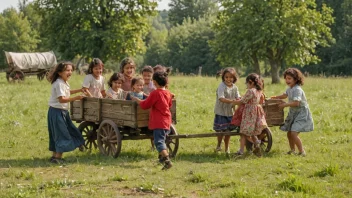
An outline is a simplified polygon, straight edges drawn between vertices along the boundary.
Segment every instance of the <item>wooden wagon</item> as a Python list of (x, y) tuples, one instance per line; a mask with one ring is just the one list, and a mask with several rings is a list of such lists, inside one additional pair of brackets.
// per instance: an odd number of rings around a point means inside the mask
[(57, 63), (56, 57), (53, 51), (48, 52), (34, 53), (24, 53), (8, 52), (4, 51), (5, 55), (8, 66), (6, 73), (6, 77), (9, 82), (17, 80), (22, 81), (25, 79), (25, 76), (36, 75), (39, 80), (43, 80), (47, 76), (49, 72)]
[[(85, 98), (79, 101), (72, 101), (70, 107), (70, 114), (73, 121), (80, 123), (79, 128), (85, 140), (85, 147), (88, 149), (98, 148), (102, 154), (111, 156), (118, 157), (121, 151), (122, 140), (134, 140), (149, 139), (153, 138), (153, 134), (148, 128), (149, 114), (149, 110), (142, 110), (137, 103), (132, 101), (92, 98)], [(170, 135), (167, 136), (166, 145), (169, 151), (169, 155), (173, 157), (177, 154), (180, 138), (191, 138), (212, 137), (224, 135), (239, 135), (239, 133), (229, 132), (214, 133), (210, 132), (199, 134), (178, 134), (175, 127), (176, 121), (176, 100), (173, 100), (173, 104), (171, 110), (173, 124), (170, 129)], [(277, 126), (283, 124), (283, 111), (278, 108), (279, 100), (267, 100), (263, 107), (269, 118), (267, 121), (270, 126)], [(266, 152), (270, 151), (272, 144), (272, 137), (270, 129), (268, 128), (263, 130), (262, 134), (258, 136), (262, 141), (262, 147)], [(246, 149), (251, 149), (252, 145), (248, 143)]]

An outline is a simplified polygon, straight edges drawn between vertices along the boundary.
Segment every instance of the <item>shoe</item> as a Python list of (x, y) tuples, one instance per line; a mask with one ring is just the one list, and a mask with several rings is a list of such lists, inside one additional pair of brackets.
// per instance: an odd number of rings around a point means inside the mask
[(293, 150), (288, 151), (286, 154), (289, 155), (296, 155), (296, 152)]
[(66, 161), (64, 159), (60, 158), (52, 158), (50, 162), (56, 164), (64, 164)]
[(258, 157), (262, 157), (262, 151), (261, 153), (260, 143), (256, 142), (256, 143), (254, 147), (253, 153)]
[(85, 148), (85, 147), (86, 146), (82, 145), (78, 147), (79, 149), (79, 151), (84, 152)]
[(235, 155), (240, 156), (244, 154), (243, 152), (239, 150), (239, 151), (236, 152)]
[(225, 152), (226, 156), (229, 157), (230, 155), (230, 149), (228, 148)]
[(173, 165), (170, 159), (169, 160), (169, 156), (165, 157), (163, 157), (158, 161), (164, 164), (162, 170), (166, 170), (171, 168)]
[(298, 155), (298, 156), (305, 157), (306, 156), (306, 152), (304, 150), (303, 152), (299, 152)]
[(50, 162), (54, 159), (56, 158), (53, 156), (51, 158), (50, 156), (49, 162)]
[(213, 151), (216, 152), (221, 152), (222, 148), (221, 150), (221, 147), (215, 147), (217, 148)]

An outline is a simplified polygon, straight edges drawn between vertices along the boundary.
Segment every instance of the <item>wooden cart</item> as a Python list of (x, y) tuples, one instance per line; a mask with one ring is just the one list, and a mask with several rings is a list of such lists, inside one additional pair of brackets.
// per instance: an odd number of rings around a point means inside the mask
[[(85, 147), (88, 149), (98, 148), (102, 154), (115, 157), (118, 157), (121, 151), (122, 140), (134, 140), (149, 139), (153, 138), (152, 131), (148, 130), (149, 110), (142, 110), (137, 103), (132, 101), (92, 98), (84, 98), (83, 100), (71, 102), (70, 111), (71, 119), (76, 122), (80, 123), (79, 128), (85, 140)], [(171, 109), (172, 117), (172, 122), (170, 135), (167, 136), (166, 145), (169, 151), (169, 155), (172, 157), (176, 156), (178, 150), (180, 138), (190, 138), (213, 137), (221, 135), (239, 135), (239, 133), (227, 132), (215, 133), (211, 132), (200, 134), (178, 134), (175, 127), (176, 121), (176, 100), (173, 100), (173, 104)], [(275, 126), (283, 123), (283, 111), (278, 109), (276, 100), (268, 100), (264, 106), (264, 108), (270, 116), (268, 120), (269, 125)], [(258, 136), (262, 141), (262, 147), (266, 152), (270, 151), (272, 144), (272, 137), (270, 129), (268, 128), (263, 130), (262, 134)], [(251, 149), (251, 145), (247, 143), (247, 149)]]

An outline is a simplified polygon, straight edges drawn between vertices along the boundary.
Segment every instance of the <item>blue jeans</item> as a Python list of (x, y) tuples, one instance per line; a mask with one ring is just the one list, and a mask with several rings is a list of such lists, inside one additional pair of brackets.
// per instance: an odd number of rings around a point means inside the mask
[(167, 150), (167, 148), (165, 142), (166, 137), (170, 132), (170, 130), (164, 129), (154, 129), (153, 132), (154, 139), (154, 143), (156, 148), (159, 153), (163, 150)]

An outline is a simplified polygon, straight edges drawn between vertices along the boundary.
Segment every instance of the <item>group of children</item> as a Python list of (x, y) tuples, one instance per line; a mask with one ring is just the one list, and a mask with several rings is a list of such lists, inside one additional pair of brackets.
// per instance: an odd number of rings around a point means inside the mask
[[(158, 65), (154, 67), (146, 66), (141, 70), (142, 77), (135, 77), (136, 66), (132, 58), (125, 58), (120, 65), (121, 73), (114, 73), (108, 81), (109, 89), (105, 91), (105, 80), (102, 74), (105, 64), (99, 59), (94, 57), (89, 66), (88, 73), (84, 79), (81, 89), (71, 90), (68, 82), (74, 69), (74, 65), (70, 62), (63, 62), (58, 64), (53, 73), (49, 77), (52, 87), (51, 96), (49, 102), (48, 120), (49, 148), (52, 152), (51, 163), (63, 163), (62, 154), (78, 148), (82, 151), (84, 150), (84, 140), (81, 133), (72, 122), (68, 113), (69, 102), (87, 97), (108, 98), (120, 100), (135, 100), (142, 109), (150, 109), (149, 129), (153, 131), (154, 143), (159, 153), (159, 160), (163, 165), (163, 169), (168, 169), (172, 167), (165, 142), (166, 136), (170, 133), (171, 119), (170, 109), (174, 95), (167, 90), (168, 82), (168, 72), (165, 67)], [(215, 109), (214, 130), (218, 132), (237, 130), (241, 135), (239, 149), (236, 154), (243, 155), (246, 139), (254, 144), (254, 152), (257, 156), (261, 156), (260, 145), (262, 141), (258, 137), (267, 126), (264, 110), (261, 105), (264, 101), (263, 93), (264, 82), (259, 75), (252, 73), (246, 77), (247, 92), (241, 97), (236, 84), (238, 77), (234, 68), (225, 68), (222, 74), (222, 81), (217, 90)], [(305, 81), (302, 74), (298, 69), (290, 68), (283, 73), (288, 89), (281, 95), (271, 97), (277, 99), (283, 99), (288, 98), (288, 102), (279, 105), (280, 108), (291, 107), (284, 125), (279, 128), (287, 133), (290, 149), (289, 154), (294, 154), (297, 146), (300, 155), (306, 156), (301, 140), (298, 136), (300, 132), (313, 131), (313, 122), (304, 92), (301, 87)], [(219, 136), (216, 151), (221, 151), (221, 145), (223, 138), (225, 143), (225, 152), (229, 153), (229, 144), (230, 136)], [(69, 95), (82, 92), (84, 94), (73, 97)], [(235, 105), (240, 106), (234, 111)]]
[[(55, 67), (55, 71), (49, 76), (50, 81), (52, 84), (52, 93), (49, 102), (48, 122), (49, 140), (49, 150), (53, 152), (52, 156), (49, 160), (53, 163), (64, 163), (62, 156), (63, 152), (71, 151), (78, 148), (82, 151), (84, 150), (84, 140), (79, 130), (73, 124), (68, 112), (69, 102), (87, 97), (108, 98), (119, 100), (133, 100), (140, 104), (142, 109), (151, 109), (149, 121), (149, 129), (153, 131), (154, 142), (151, 146), (155, 146), (159, 153), (159, 161), (164, 165), (162, 169), (168, 169), (172, 167), (168, 152), (165, 143), (166, 136), (170, 133), (171, 120), (171, 114), (170, 110), (173, 96), (166, 88), (168, 83), (168, 69), (158, 64), (156, 67), (146, 66), (142, 69), (142, 77), (135, 77), (136, 66), (134, 62), (131, 58), (126, 58), (121, 62), (120, 69), (120, 73), (113, 73), (108, 82), (109, 89), (105, 92), (105, 80), (102, 74), (104, 67), (103, 61), (95, 57), (90, 63), (87, 74), (82, 85), (82, 89), (75, 90), (71, 90), (68, 81), (72, 74), (74, 67), (71, 62), (64, 62), (60, 63)], [(69, 94), (75, 94), (81, 92), (84, 94), (71, 98)]]
[[(237, 74), (234, 68), (225, 68), (222, 74), (222, 81), (218, 87), (216, 95), (216, 101), (214, 111), (215, 115), (213, 129), (217, 132), (231, 131), (235, 130), (240, 133), (240, 145), (236, 155), (243, 155), (246, 140), (254, 144), (254, 148), (253, 153), (260, 157), (262, 156), (260, 146), (261, 144), (260, 135), (264, 129), (268, 127), (265, 118), (265, 113), (261, 105), (264, 103), (265, 99), (263, 92), (264, 86), (264, 81), (260, 76), (254, 73), (248, 75), (246, 78), (247, 91), (243, 97), (240, 96), (237, 86), (235, 84), (237, 81)], [(295, 146), (298, 150), (298, 155), (302, 156), (306, 156), (306, 152), (303, 148), (301, 139), (299, 137), (300, 132), (306, 132), (313, 131), (314, 127), (312, 116), (310, 112), (305, 94), (301, 87), (304, 83), (304, 76), (298, 69), (290, 68), (284, 72), (284, 77), (285, 81), (288, 86), (286, 92), (281, 95), (270, 97), (273, 99), (284, 99), (288, 98), (288, 103), (279, 104), (279, 108), (290, 107), (288, 115), (280, 129), (287, 132), (287, 137), (289, 142), (290, 150), (286, 154), (296, 154)], [(222, 140), (224, 140), (226, 153), (230, 154), (229, 145), (230, 136), (218, 136), (218, 143), (215, 151), (221, 151), (221, 146)], [(239, 107), (234, 111), (235, 105)]]

